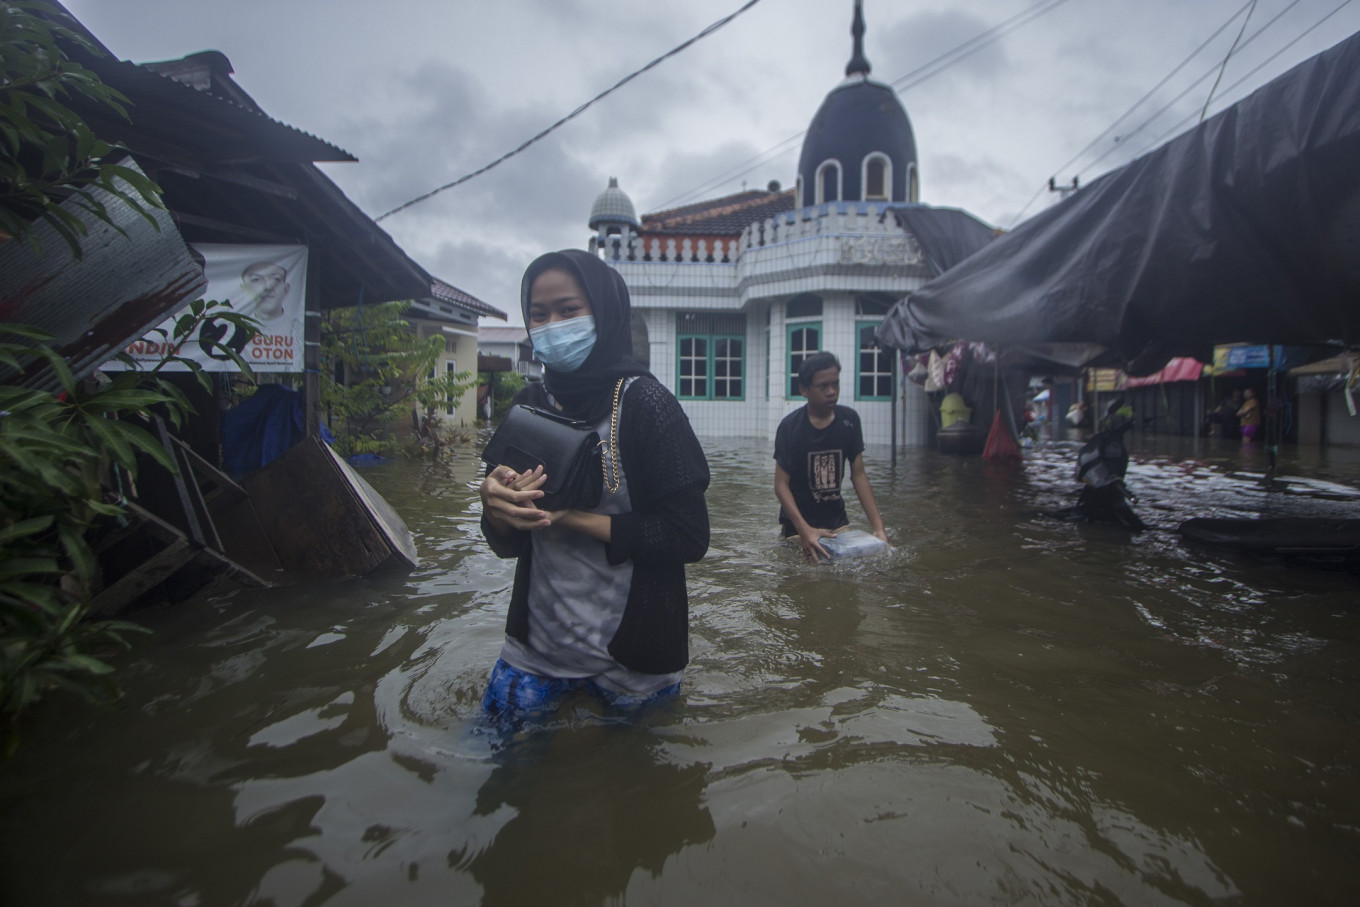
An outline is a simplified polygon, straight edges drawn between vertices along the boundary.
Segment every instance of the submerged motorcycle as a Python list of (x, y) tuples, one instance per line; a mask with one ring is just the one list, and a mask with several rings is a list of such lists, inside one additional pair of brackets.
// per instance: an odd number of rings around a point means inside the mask
[(1132, 409), (1117, 399), (1110, 406), (1100, 428), (1079, 451), (1075, 478), (1082, 484), (1077, 504), (1073, 510), (1074, 515), (1088, 520), (1111, 522), (1136, 530), (1143, 530), (1148, 528), (1131, 507), (1137, 500), (1124, 481), (1128, 466), (1129, 456), (1123, 437), (1133, 425)]

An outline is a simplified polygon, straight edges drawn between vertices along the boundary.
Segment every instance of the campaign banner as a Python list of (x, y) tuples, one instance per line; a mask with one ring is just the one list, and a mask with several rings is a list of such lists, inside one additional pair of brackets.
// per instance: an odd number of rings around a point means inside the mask
[[(205, 371), (237, 371), (237, 366), (225, 352), (212, 346), (214, 340), (233, 349), (257, 372), (301, 372), (303, 368), (305, 289), (308, 247), (292, 245), (191, 244), (203, 257), (207, 286), (202, 299), (229, 303), (233, 310), (258, 320), (262, 333), (248, 340), (244, 332), (227, 322), (210, 317), (178, 348), (177, 355), (198, 363)], [(136, 362), (155, 365), (171, 352), (174, 323), (188, 309), (183, 309), (158, 326), (167, 333), (164, 338), (153, 331), (123, 350)], [(165, 365), (165, 371), (187, 371), (188, 366), (178, 362)], [(115, 361), (105, 367), (119, 367)]]

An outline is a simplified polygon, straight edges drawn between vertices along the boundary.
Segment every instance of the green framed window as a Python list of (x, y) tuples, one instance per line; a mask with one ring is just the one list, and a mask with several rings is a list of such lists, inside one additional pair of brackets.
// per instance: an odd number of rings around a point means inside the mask
[(857, 346), (855, 400), (892, 400), (894, 376), (894, 364), (892, 351), (880, 348), (874, 334), (879, 322), (856, 322)]
[(696, 400), (738, 401), (745, 399), (745, 365), (746, 347), (744, 315), (697, 313), (680, 313), (677, 317), (677, 371), (676, 394), (678, 398)]
[(802, 322), (788, 325), (786, 329), (787, 343), (787, 355), (788, 395), (790, 399), (800, 397), (798, 377), (798, 369), (806, 357), (821, 349), (822, 331), (822, 322)]

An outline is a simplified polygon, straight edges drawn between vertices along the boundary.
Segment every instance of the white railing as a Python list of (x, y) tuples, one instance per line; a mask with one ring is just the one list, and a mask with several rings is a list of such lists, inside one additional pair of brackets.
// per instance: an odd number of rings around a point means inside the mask
[(772, 246), (820, 236), (879, 236), (900, 241), (906, 234), (885, 204), (840, 201), (799, 209), (749, 224), (735, 240), (692, 238), (662, 240), (656, 237), (645, 241), (635, 232), (626, 228), (622, 234), (606, 234), (603, 229), (592, 239), (591, 248), (608, 260), (697, 263), (734, 262), (748, 249)]

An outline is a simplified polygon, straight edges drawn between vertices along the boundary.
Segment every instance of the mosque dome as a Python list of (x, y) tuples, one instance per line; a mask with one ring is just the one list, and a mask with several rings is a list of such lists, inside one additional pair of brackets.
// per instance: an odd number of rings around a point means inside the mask
[(607, 232), (619, 232), (626, 226), (636, 230), (640, 230), (640, 223), (637, 217), (633, 203), (627, 194), (620, 188), (616, 177), (611, 177), (608, 186), (596, 199), (592, 207), (588, 225), (593, 230), (603, 229)]
[(870, 65), (863, 53), (864, 25), (861, 2), (856, 2), (852, 31), (854, 46), (852, 58), (846, 68), (846, 80), (827, 95), (814, 117), (805, 137), (799, 162), (797, 204), (804, 207), (830, 201), (862, 201), (917, 202), (919, 198), (917, 159), (914, 134), (906, 111), (893, 88), (869, 79)]

